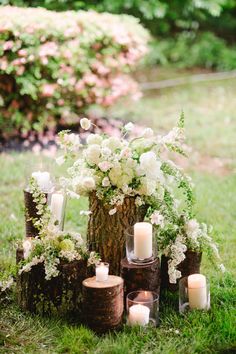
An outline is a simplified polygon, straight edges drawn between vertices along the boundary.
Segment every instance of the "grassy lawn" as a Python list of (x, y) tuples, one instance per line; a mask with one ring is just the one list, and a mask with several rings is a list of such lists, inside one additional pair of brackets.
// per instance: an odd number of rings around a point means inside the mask
[[(236, 306), (235, 267), (236, 219), (235, 215), (236, 195), (235, 159), (236, 113), (234, 106), (234, 99), (236, 92), (236, 80), (214, 83), (205, 83), (200, 85), (188, 86), (146, 94), (141, 101), (132, 105), (127, 101), (110, 110), (109, 114), (129, 120), (137, 121), (141, 124), (151, 126), (162, 132), (172, 127), (176, 121), (181, 108), (185, 111), (188, 142), (193, 148), (190, 158), (190, 163), (185, 165), (195, 182), (197, 195), (196, 213), (200, 219), (214, 225), (215, 235), (219, 243), (223, 261), (228, 271), (223, 277), (211, 265), (205, 255), (203, 259), (202, 272), (210, 277), (211, 285), (211, 310), (207, 313), (195, 312), (182, 317), (177, 311), (178, 303), (176, 296), (168, 295), (160, 305), (160, 316), (161, 326), (156, 329), (142, 329), (125, 327), (122, 332), (99, 337), (78, 323), (71, 323), (62, 319), (45, 319), (22, 313), (16, 305), (14, 292), (5, 301), (0, 303), (1, 308), (0, 319), (0, 353), (86, 353), (119, 354), (178, 353), (182, 354), (203, 353), (234, 353), (236, 349)], [(14, 261), (15, 243), (24, 236), (23, 199), (24, 176), (28, 165), (40, 159), (29, 153), (19, 154), (13, 153), (0, 155), (1, 172), (0, 177), (0, 269), (9, 267)], [(85, 208), (87, 200), (68, 202), (66, 227), (85, 233), (86, 217), (79, 216), (79, 211)], [(55, 167), (56, 174), (61, 172)], [(50, 165), (52, 161), (44, 159)]]

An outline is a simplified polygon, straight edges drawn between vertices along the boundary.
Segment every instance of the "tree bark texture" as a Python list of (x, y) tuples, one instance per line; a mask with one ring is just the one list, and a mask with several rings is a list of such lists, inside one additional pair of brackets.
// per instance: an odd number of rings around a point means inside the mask
[[(182, 278), (189, 275), (197, 273), (200, 273), (200, 269), (202, 256), (202, 253), (189, 250), (187, 250), (185, 254), (186, 257), (183, 262), (181, 262), (177, 268), (181, 273), (182, 274), (181, 278)], [(178, 279), (176, 284), (173, 284), (169, 282), (168, 268), (168, 262), (169, 258), (165, 256), (161, 256), (161, 290), (167, 289), (168, 290), (172, 292), (174, 292), (178, 291)]]
[[(38, 236), (39, 232), (37, 228), (34, 227), (33, 220), (31, 219), (38, 219), (36, 204), (33, 200), (33, 197), (31, 193), (25, 190), (24, 191), (25, 213), (25, 225), (26, 237), (34, 237)], [(48, 198), (48, 194), (45, 194), (46, 199)]]
[[(29, 272), (24, 272), (17, 276), (17, 297), (19, 306), (24, 310), (44, 315), (52, 315), (81, 314), (82, 294), (82, 281), (88, 277), (94, 274), (94, 269), (90, 267), (87, 267), (87, 261), (81, 260), (79, 261), (74, 261), (69, 263), (61, 262), (58, 267), (60, 272), (58, 276), (48, 280), (45, 279), (44, 265), (40, 264), (33, 266)], [(18, 249), (17, 253), (18, 263), (21, 259), (19, 258), (21, 253)]]
[(160, 290), (160, 285), (161, 281), (160, 276), (160, 262), (158, 258), (153, 262), (151, 264), (141, 265), (130, 264), (125, 257), (121, 262), (121, 276), (124, 280), (124, 286), (125, 300), (128, 293), (133, 291), (142, 290), (155, 291), (159, 296)]
[(116, 213), (113, 215), (109, 215), (110, 205), (107, 205), (97, 198), (96, 193), (90, 195), (89, 202), (89, 206), (91, 213), (88, 224), (88, 230), (87, 237), (89, 244), (95, 244), (96, 250), (100, 255), (102, 260), (108, 262), (110, 265), (110, 274), (120, 275), (120, 261), (125, 255), (125, 230), (130, 226), (140, 221), (143, 221), (147, 210), (147, 206), (136, 207), (135, 202), (135, 197), (129, 197), (125, 198), (123, 205), (119, 206)]
[(93, 330), (98, 333), (104, 333), (111, 330), (117, 329), (121, 326), (124, 307), (124, 302), (123, 279), (117, 276), (109, 275), (107, 282), (100, 282), (96, 281), (96, 277), (89, 278), (83, 281), (83, 310), (85, 323)]

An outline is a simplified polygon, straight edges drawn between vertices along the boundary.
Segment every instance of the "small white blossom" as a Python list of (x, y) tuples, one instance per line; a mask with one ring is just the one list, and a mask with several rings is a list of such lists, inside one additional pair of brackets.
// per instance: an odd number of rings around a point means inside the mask
[(124, 130), (128, 132), (131, 132), (134, 128), (134, 124), (131, 122), (128, 123), (124, 126)]
[(226, 269), (224, 265), (222, 264), (219, 265), (219, 270), (223, 273), (225, 273)]
[(11, 277), (8, 278), (8, 279), (0, 281), (0, 291), (4, 292), (5, 291), (10, 288), (13, 284), (14, 283), (14, 279)]
[(153, 130), (150, 128), (145, 128), (142, 134), (142, 137), (147, 138), (152, 138), (154, 134)]
[(98, 166), (99, 167), (101, 171), (106, 172), (114, 165), (110, 162), (108, 161), (103, 161), (99, 163)]
[(98, 164), (100, 160), (100, 156), (101, 152), (100, 147), (98, 144), (92, 144), (94, 145), (89, 145), (85, 152), (85, 157), (88, 163), (92, 165), (94, 164), (96, 165)]
[(89, 130), (91, 126), (91, 121), (87, 118), (82, 118), (80, 121), (80, 123), (81, 127), (85, 130)]
[(155, 211), (151, 216), (151, 223), (157, 225), (159, 225), (162, 229), (164, 226), (164, 216), (160, 214), (160, 212), (159, 211)]
[(117, 208), (114, 208), (109, 211), (109, 215), (113, 215), (117, 212)]
[(102, 186), (105, 187), (109, 187), (110, 185), (110, 181), (108, 177), (104, 177), (102, 181)]
[(83, 210), (81, 211), (80, 212), (81, 217), (82, 215), (89, 216), (91, 213), (92, 215), (92, 212), (88, 210), (88, 211)]

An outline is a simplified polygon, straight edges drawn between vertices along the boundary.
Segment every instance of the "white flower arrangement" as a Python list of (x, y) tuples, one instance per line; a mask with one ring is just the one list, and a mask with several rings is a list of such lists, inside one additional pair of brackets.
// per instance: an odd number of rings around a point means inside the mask
[[(78, 150), (77, 138), (74, 143), (68, 131), (60, 132), (59, 137), (60, 146), (64, 149), (63, 161), (73, 158), (72, 164), (68, 169), (68, 178), (63, 177), (61, 181), (70, 195), (89, 196), (91, 192), (95, 192), (97, 197), (111, 207), (109, 212), (111, 216), (117, 212), (118, 206), (123, 204), (125, 197), (134, 197), (137, 206), (148, 205), (147, 217), (157, 229), (157, 238), (159, 250), (170, 258), (169, 265), (169, 271), (170, 281), (174, 283), (182, 275), (176, 268), (184, 260), (186, 249), (201, 251), (206, 248), (213, 251), (217, 249), (210, 236), (205, 224), (199, 224), (193, 217), (193, 208), (194, 200), (192, 179), (184, 173), (180, 167), (166, 157), (168, 151), (185, 155), (184, 144), (184, 117), (182, 113), (177, 127), (173, 128), (166, 136), (156, 136), (151, 128), (146, 128), (138, 137), (126, 139), (134, 129), (133, 123), (126, 124), (122, 130), (123, 134), (120, 138), (116, 137), (110, 137), (106, 135), (90, 134), (87, 139), (87, 144)], [(182, 198), (177, 197), (176, 190), (182, 190)], [(86, 123), (86, 128), (90, 125)]]
[(48, 280), (59, 275), (59, 271), (58, 266), (62, 260), (69, 262), (82, 260), (87, 260), (87, 265), (89, 266), (96, 263), (100, 260), (98, 254), (94, 252), (89, 252), (85, 243), (82, 237), (79, 233), (63, 231), (59, 230), (58, 226), (53, 224), (49, 207), (46, 202), (45, 195), (41, 190), (35, 178), (31, 178), (29, 189), (33, 196), (33, 199), (36, 204), (38, 219), (33, 220), (34, 226), (38, 228), (39, 232), (39, 236), (28, 241), (31, 247), (27, 247), (27, 252), (24, 252), (24, 260), (20, 262), (19, 275), (23, 272), (29, 272), (33, 266), (40, 264), (44, 264), (45, 274), (45, 279)]

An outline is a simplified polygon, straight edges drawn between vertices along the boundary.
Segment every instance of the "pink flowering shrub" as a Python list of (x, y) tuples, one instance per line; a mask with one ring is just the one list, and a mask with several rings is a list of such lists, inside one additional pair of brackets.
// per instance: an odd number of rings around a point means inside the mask
[(55, 126), (58, 122), (77, 121), (81, 115), (92, 105), (110, 106), (119, 98), (128, 94), (138, 95), (138, 87), (128, 74), (137, 64), (147, 51), (148, 33), (138, 22), (135, 18), (125, 15), (113, 15), (106, 13), (68, 11), (63, 13), (54, 12), (39, 8), (20, 8), (7, 6), (0, 8), (0, 132), (6, 134), (26, 131), (32, 129), (38, 130), (48, 127)]

